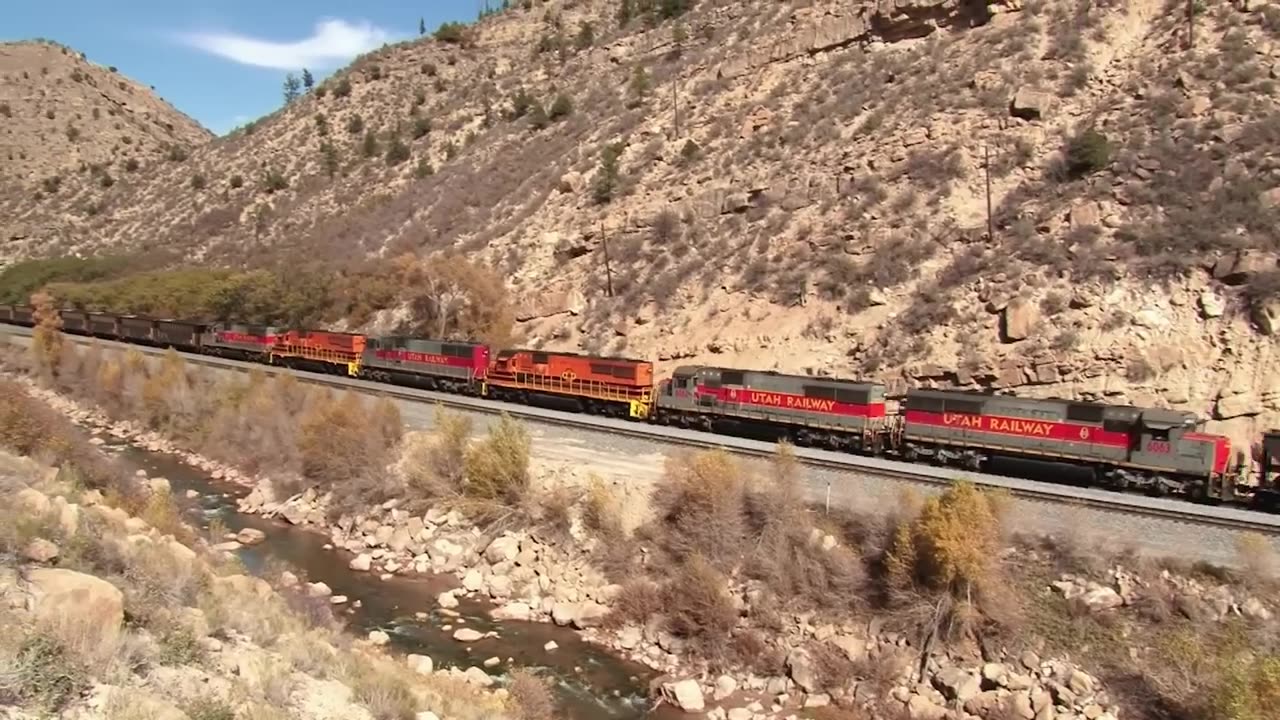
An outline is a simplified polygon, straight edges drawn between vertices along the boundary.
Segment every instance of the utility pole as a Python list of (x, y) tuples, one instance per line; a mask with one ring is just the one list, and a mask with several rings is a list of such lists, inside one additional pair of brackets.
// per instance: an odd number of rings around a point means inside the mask
[(994, 242), (994, 234), (992, 210), (991, 184), (990, 177), (990, 164), (989, 147), (984, 144), (984, 159), (986, 202), (986, 206), (988, 237), (988, 242)]
[(601, 233), (603, 256), (606, 275), (606, 287), (607, 297), (612, 298), (613, 292), (610, 263), (608, 249), (608, 238), (603, 221), (601, 224)]
[(674, 134), (673, 139), (678, 139), (680, 136), (679, 119), (678, 102), (678, 77), (672, 81), (672, 88), (673, 92), (672, 99), (673, 118)]
[(1186, 12), (1187, 20), (1187, 38), (1188, 48), (1193, 48), (1195, 39), (1194, 19), (1195, 13), (1195, 6), (1196, 0), (1187, 0)]

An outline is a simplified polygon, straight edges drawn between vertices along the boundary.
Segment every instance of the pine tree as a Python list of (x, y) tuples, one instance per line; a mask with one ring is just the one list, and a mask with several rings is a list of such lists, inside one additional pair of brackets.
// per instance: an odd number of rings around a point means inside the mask
[(301, 83), (296, 75), (288, 73), (283, 85), (283, 94), (285, 103), (290, 104), (299, 97), (301, 89)]
[(308, 69), (304, 68), (302, 71), (302, 83), (304, 88), (308, 91), (312, 90), (314, 86), (314, 78)]
[(424, 36), (426, 32), (425, 19), (420, 17), (419, 24), (419, 34)]

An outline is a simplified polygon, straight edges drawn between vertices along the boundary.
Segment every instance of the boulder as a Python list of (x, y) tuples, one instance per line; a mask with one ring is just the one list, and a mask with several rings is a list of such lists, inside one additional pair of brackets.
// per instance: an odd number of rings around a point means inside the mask
[(687, 679), (663, 684), (662, 691), (664, 697), (685, 712), (701, 712), (705, 706), (702, 691), (697, 681), (692, 679)]
[(468, 591), (474, 592), (479, 591), (485, 586), (485, 581), (483, 576), (479, 570), (473, 568), (467, 572), (463, 579), (463, 587)]
[(514, 561), (520, 553), (519, 539), (509, 536), (503, 536), (493, 540), (484, 551), (484, 557), (491, 564)]
[(981, 692), (981, 680), (978, 676), (956, 667), (945, 668), (934, 676), (934, 684), (948, 699), (957, 700), (962, 703), (966, 702)]
[(454, 595), (453, 591), (441, 592), (437, 597), (437, 603), (441, 608), (450, 609), (458, 607), (458, 601)]
[(1001, 339), (1005, 342), (1015, 342), (1029, 338), (1038, 319), (1038, 313), (1035, 306), (1020, 299), (1015, 299), (1005, 306), (1002, 314), (1001, 325)]
[(532, 609), (529, 604), (522, 602), (513, 602), (493, 609), (490, 614), (494, 620), (529, 621), (532, 617)]
[(372, 565), (372, 556), (367, 553), (362, 553), (353, 558), (349, 563), (349, 569), (362, 572), (366, 572), (370, 570)]
[(1052, 107), (1054, 96), (1049, 92), (1022, 85), (1015, 93), (1010, 105), (1010, 113), (1015, 117), (1030, 120), (1035, 120), (1045, 118)]
[(1222, 297), (1210, 290), (1205, 290), (1199, 296), (1198, 301), (1202, 317), (1208, 319), (1221, 317), (1225, 311), (1225, 303)]
[(265, 541), (266, 536), (263, 531), (253, 528), (245, 528), (236, 533), (236, 540), (243, 545), (255, 545)]
[(512, 584), (510, 578), (500, 575), (495, 575), (489, 579), (488, 587), (488, 591), (491, 597), (497, 599), (505, 599), (511, 596), (512, 592)]
[(375, 645), (386, 645), (391, 640), (388, 634), (379, 630), (375, 630), (368, 633), (368, 640)]
[(453, 638), (457, 641), (465, 643), (470, 643), (478, 641), (485, 637), (483, 633), (471, 628), (460, 628), (453, 634)]
[(115, 641), (119, 636), (123, 620), (123, 595), (115, 586), (97, 577), (69, 570), (50, 568), (35, 568), (28, 573), (30, 600), (29, 608), (37, 620), (61, 626), (70, 621), (85, 624), (85, 630), (95, 633), (95, 640), (107, 645)]
[(579, 604), (574, 614), (572, 622), (574, 626), (579, 629), (585, 629), (599, 626), (609, 611), (608, 607), (592, 601), (587, 601)]
[(726, 675), (720, 675), (716, 681), (712, 699), (718, 702), (730, 696), (736, 691), (738, 686), (737, 682), (732, 676)]
[(1264, 335), (1271, 336), (1280, 335), (1280, 299), (1271, 299), (1263, 301), (1256, 302), (1252, 308), (1251, 317), (1258, 331)]
[(403, 526), (395, 529), (391, 537), (388, 541), (388, 547), (395, 552), (401, 552), (405, 551), (413, 540), (413, 537), (408, 528)]
[(786, 664), (791, 677), (805, 692), (812, 693), (817, 692), (821, 689), (819, 686), (817, 676), (812, 659), (807, 651), (797, 647), (789, 653), (786, 659)]
[(48, 563), (57, 557), (59, 553), (59, 549), (57, 545), (43, 538), (35, 538), (27, 544), (23, 551), (23, 555), (27, 560), (38, 563)]
[(565, 601), (559, 601), (554, 604), (551, 614), (554, 623), (559, 626), (567, 626), (573, 623), (575, 617), (578, 609), (578, 604)]

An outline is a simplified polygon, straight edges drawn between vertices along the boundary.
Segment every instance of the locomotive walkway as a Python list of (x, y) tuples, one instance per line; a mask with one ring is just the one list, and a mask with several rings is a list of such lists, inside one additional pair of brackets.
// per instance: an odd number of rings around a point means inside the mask
[[(1118, 543), (1140, 544), (1163, 553), (1228, 564), (1235, 561), (1231, 542), (1238, 531), (1253, 530), (1270, 536), (1280, 550), (1280, 516), (1234, 508), (1195, 504), (1172, 498), (1159, 498), (940, 467), (934, 467), (808, 448), (796, 448), (796, 457), (811, 469), (808, 488), (811, 501), (866, 510), (891, 509), (895, 494), (869, 485), (914, 486), (928, 493), (937, 492), (956, 479), (965, 479), (981, 485), (1006, 489), (1018, 502), (1033, 505), (1014, 514), (1053, 517), (1052, 522), (1014, 523), (1017, 530), (1047, 532), (1084, 530), (1104, 541), (1116, 536)], [(411, 404), (440, 403), (455, 409), (490, 416), (505, 412), (536, 425), (553, 426), (612, 437), (624, 437), (659, 445), (722, 449), (740, 456), (768, 459), (776, 449), (772, 443), (702, 432), (381, 384), (349, 378), (200, 355), (180, 353), (189, 363), (241, 371), (256, 368), (270, 374), (289, 374), (301, 381), (389, 396)], [(6, 325), (0, 331), (11, 334), (19, 344), (27, 344), (31, 329)], [(104, 347), (135, 348), (146, 354), (164, 353), (158, 349), (99, 339)], [(68, 339), (85, 345), (93, 340), (67, 334)]]

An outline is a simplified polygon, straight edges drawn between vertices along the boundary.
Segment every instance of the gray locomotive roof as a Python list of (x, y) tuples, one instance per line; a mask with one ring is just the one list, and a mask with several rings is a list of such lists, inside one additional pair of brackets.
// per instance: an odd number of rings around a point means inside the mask
[(855, 385), (868, 388), (883, 387), (883, 383), (832, 376), (814, 376), (783, 373), (772, 370), (758, 370), (706, 365), (683, 365), (675, 368), (672, 374), (679, 375), (692, 375), (701, 370), (708, 370), (722, 372), (739, 372), (745, 375), (762, 375), (796, 380), (815, 385), (821, 385), (826, 384), (844, 386)]

